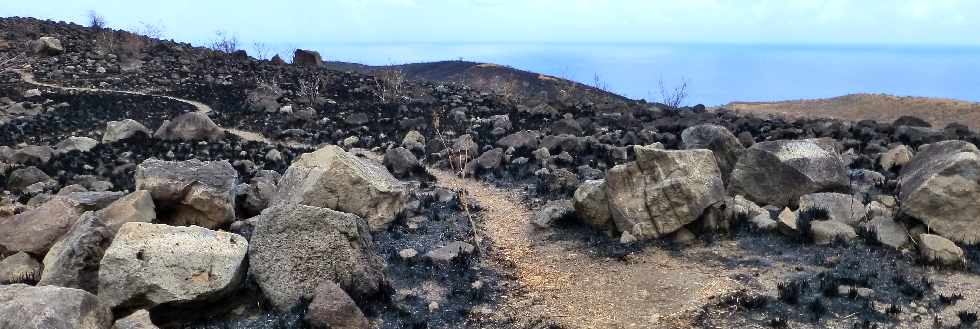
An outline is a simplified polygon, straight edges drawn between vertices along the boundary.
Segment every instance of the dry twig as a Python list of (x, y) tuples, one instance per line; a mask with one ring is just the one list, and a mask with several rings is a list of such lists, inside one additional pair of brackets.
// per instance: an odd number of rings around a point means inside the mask
[[(432, 124), (437, 137), (447, 151), (449, 155), (448, 161), (453, 174), (465, 180), (466, 176), (465, 166), (466, 162), (469, 158), (468, 150), (462, 150), (462, 154), (457, 150), (453, 150), (445, 138), (440, 129), (440, 124), (439, 113), (433, 114), (433, 120)], [(471, 228), (473, 232), (473, 240), (476, 252), (478, 254), (482, 253), (481, 238), (472, 212), (470, 208), (469, 203), (466, 199), (469, 195), (469, 193), (464, 185), (460, 183), (456, 186), (458, 190), (459, 198), (459, 202), (462, 206), (467, 217)]]

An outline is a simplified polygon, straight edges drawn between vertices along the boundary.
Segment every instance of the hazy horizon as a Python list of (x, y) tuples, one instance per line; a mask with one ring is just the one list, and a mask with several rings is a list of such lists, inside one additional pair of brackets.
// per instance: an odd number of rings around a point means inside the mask
[(973, 87), (980, 85), (980, 47), (941, 48), (929, 47), (880, 47), (752, 46), (715, 44), (623, 45), (582, 44), (578, 45), (506, 44), (481, 43), (477, 44), (380, 44), (330, 45), (329, 60), (375, 65), (402, 64), (394, 58), (408, 59), (407, 63), (462, 59), (469, 61), (494, 63), (591, 84), (597, 74), (610, 91), (635, 99), (657, 100), (659, 79), (669, 86), (688, 80), (691, 102), (712, 105), (721, 105), (736, 101), (770, 101), (827, 98), (856, 93), (883, 93), (900, 96), (915, 96), (980, 101), (980, 91)]

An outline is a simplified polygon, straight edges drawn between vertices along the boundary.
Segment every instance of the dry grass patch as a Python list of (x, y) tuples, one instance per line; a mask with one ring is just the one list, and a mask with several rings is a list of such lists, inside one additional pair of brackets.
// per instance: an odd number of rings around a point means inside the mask
[(729, 109), (750, 114), (770, 114), (781, 115), (792, 118), (805, 117), (825, 117), (856, 121), (868, 119), (884, 122), (891, 122), (905, 114), (919, 117), (929, 122), (935, 127), (944, 127), (950, 123), (957, 122), (975, 129), (980, 129), (980, 103), (948, 99), (920, 97), (896, 96), (881, 94), (853, 94), (828, 99), (800, 100), (773, 102), (734, 102), (727, 105)]

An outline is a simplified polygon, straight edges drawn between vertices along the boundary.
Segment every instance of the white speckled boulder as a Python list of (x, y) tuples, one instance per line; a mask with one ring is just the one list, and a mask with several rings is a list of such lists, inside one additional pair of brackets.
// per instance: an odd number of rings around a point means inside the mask
[(230, 292), (239, 285), (244, 269), (243, 263), (248, 249), (248, 241), (240, 235), (224, 232), (218, 232), (199, 227), (180, 227), (158, 224), (131, 222), (122, 226), (101, 260), (99, 274), (99, 297), (111, 307), (151, 307), (164, 303), (214, 300)]

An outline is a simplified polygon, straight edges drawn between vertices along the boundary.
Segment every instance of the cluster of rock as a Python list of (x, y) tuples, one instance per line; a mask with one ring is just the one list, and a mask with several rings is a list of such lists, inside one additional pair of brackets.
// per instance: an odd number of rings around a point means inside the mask
[(664, 150), (661, 144), (634, 148), (636, 160), (610, 169), (604, 180), (587, 181), (579, 186), (573, 196), (573, 207), (582, 222), (602, 230), (613, 229), (620, 233), (624, 242), (668, 236), (685, 236), (700, 229), (719, 227), (718, 221), (727, 222), (747, 220), (757, 229), (774, 230), (821, 244), (850, 241), (865, 233), (871, 241), (897, 249), (917, 248), (925, 259), (945, 264), (955, 264), (963, 261), (963, 252), (954, 242), (973, 244), (980, 238), (979, 205), (975, 202), (980, 186), (976, 177), (980, 164), (980, 153), (974, 144), (961, 141), (948, 141), (923, 145), (914, 157), (906, 146), (895, 147), (881, 157), (882, 167), (900, 168), (898, 197), (867, 187), (884, 185), (884, 175), (866, 170), (848, 170), (836, 142), (827, 139), (785, 140), (757, 143), (745, 150), (726, 129), (716, 126), (694, 126), (685, 131), (683, 144), (690, 150)]
[[(375, 297), (385, 284), (384, 263), (373, 242), (371, 232), (385, 229), (406, 206), (408, 189), (379, 164), (332, 145), (298, 158), (280, 179), (274, 175), (257, 176), (251, 184), (240, 184), (238, 174), (227, 161), (166, 161), (150, 159), (137, 166), (135, 192), (90, 192), (80, 188), (65, 188), (39, 205), (0, 216), (0, 255), (7, 255), (0, 264), (0, 327), (31, 324), (52, 328), (112, 328), (114, 314), (131, 314), (115, 322), (118, 327), (131, 321), (153, 327), (146, 311), (161, 305), (204, 305), (215, 302), (241, 288), (246, 276), (255, 281), (277, 310), (287, 312), (309, 299), (308, 321), (321, 327), (367, 328), (367, 320), (354, 301)], [(244, 220), (237, 212), (236, 201), (245, 199), (259, 215)]]
[[(89, 152), (103, 144), (125, 143), (130, 139), (138, 137), (147, 138), (151, 135), (150, 130), (135, 120), (126, 119), (119, 121), (110, 121), (105, 124), (105, 129), (100, 141), (89, 137), (79, 136), (68, 137), (52, 146), (44, 145), (19, 145), (15, 148), (8, 146), (0, 146), (0, 175), (6, 176), (6, 186), (9, 191), (21, 196), (32, 197), (55, 191), (62, 186), (57, 181), (39, 168), (48, 166), (54, 158), (77, 158), (81, 155)], [(166, 122), (152, 135), (159, 140), (173, 140), (187, 142), (206, 140), (217, 140), (224, 136), (224, 130), (219, 127), (205, 115), (200, 113), (186, 113)], [(112, 189), (111, 183), (96, 180), (85, 187), (101, 191)]]

